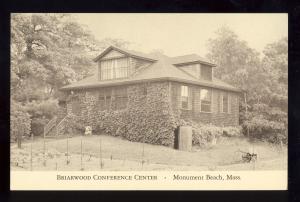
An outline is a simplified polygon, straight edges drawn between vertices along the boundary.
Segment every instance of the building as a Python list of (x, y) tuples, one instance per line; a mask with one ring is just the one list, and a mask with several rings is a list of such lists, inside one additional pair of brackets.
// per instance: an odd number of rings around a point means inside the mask
[(67, 101), (65, 109), (67, 114), (71, 114), (80, 115), (85, 105), (81, 105), (84, 99), (86, 103), (88, 99), (93, 102), (93, 110), (103, 111), (104, 110), (119, 110), (127, 108), (135, 103), (128, 100), (128, 89), (133, 86), (138, 87), (142, 87), (140, 93), (146, 96), (151, 96), (151, 93), (147, 95), (147, 86), (156, 85), (161, 85), (165, 92), (167, 92), (165, 96), (172, 111), (180, 112), (180, 118), (187, 120), (192, 120), (196, 122), (209, 123), (220, 126), (235, 126), (239, 124), (239, 98), (240, 90), (226, 83), (221, 81), (213, 76), (213, 69), (218, 67), (205, 59), (195, 54), (186, 55), (175, 57), (171, 57), (161, 54), (145, 54), (112, 46), (110, 46), (93, 60), (98, 63), (98, 70), (96, 74), (75, 83), (65, 86), (60, 89), (68, 95), (78, 95)]

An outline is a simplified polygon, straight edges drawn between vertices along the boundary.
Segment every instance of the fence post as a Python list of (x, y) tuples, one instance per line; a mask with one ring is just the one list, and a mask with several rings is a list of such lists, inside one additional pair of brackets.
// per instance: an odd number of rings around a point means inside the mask
[(83, 139), (83, 134), (81, 137), (81, 170), (83, 170), (83, 147), (82, 143)]
[(142, 169), (143, 169), (144, 159), (144, 146), (145, 142), (144, 144), (145, 140), (143, 137), (142, 150), (142, 163), (141, 161), (142, 165)]
[(45, 128), (44, 126), (43, 135), (43, 166), (46, 166), (46, 149), (45, 134)]
[(285, 156), (283, 148), (283, 143), (281, 139), (280, 142), (280, 148), (282, 155), (282, 167), (284, 170), (284, 167), (285, 165), (284, 166), (285, 162), (284, 160)]
[(30, 156), (30, 169), (32, 172), (33, 168), (32, 164), (33, 162), (33, 157), (32, 153), (33, 141), (33, 134), (31, 134), (31, 143)]
[(101, 149), (102, 151), (101, 144), (101, 136), (99, 133), (99, 157), (100, 169), (104, 168), (103, 167), (102, 160), (102, 153)]
[[(58, 150), (56, 145), (56, 153), (55, 157), (56, 163), (56, 170), (58, 170), (58, 157), (57, 156)], [(57, 139), (58, 141), (58, 130), (56, 125), (55, 129), (56, 127), (56, 135), (55, 136), (56, 144), (58, 144)]]
[(67, 132), (67, 158), (66, 164), (68, 165), (70, 163), (69, 160), (69, 151), (68, 150), (69, 150), (68, 146), (69, 148), (69, 141), (68, 143), (69, 135)]

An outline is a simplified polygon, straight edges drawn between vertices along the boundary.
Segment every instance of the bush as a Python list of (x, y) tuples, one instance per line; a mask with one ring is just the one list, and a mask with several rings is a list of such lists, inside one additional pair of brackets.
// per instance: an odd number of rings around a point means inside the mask
[[(71, 114), (69, 114), (66, 118), (65, 125), (65, 129), (67, 130), (72, 130), (72, 132), (78, 132), (83, 133), (85, 129), (86, 124), (84, 124), (84, 120), (83, 117)], [(71, 131), (67, 131), (69, 132)]]
[(254, 117), (248, 121), (245, 121), (243, 124), (244, 133), (247, 134), (247, 130), (249, 130), (249, 134), (250, 138), (253, 138), (267, 141), (273, 143), (280, 143), (281, 141), (286, 144), (287, 142), (287, 125), (281, 122), (275, 121), (267, 120), (262, 117)]
[(11, 139), (15, 140), (18, 136), (28, 136), (30, 135), (31, 127), (31, 120), (30, 116), (25, 110), (23, 106), (18, 103), (12, 101), (10, 115), (10, 131)]
[(58, 108), (58, 101), (54, 99), (47, 99), (49, 100), (38, 101), (40, 102), (34, 101), (28, 103), (24, 106), (24, 110), (29, 113), (32, 119), (31, 126), (32, 131), (33, 135), (38, 136), (43, 134), (44, 126), (54, 117), (57, 112)]
[(44, 127), (49, 121), (49, 119), (35, 118), (33, 118), (31, 124), (31, 130), (33, 135), (35, 136), (39, 136), (43, 134), (44, 132)]
[(212, 142), (212, 140), (216, 138), (217, 139), (221, 136), (233, 137), (240, 136), (242, 135), (241, 131), (241, 127), (230, 127), (232, 126), (227, 127), (223, 127), (217, 126), (210, 124), (197, 123), (192, 121), (186, 121), (182, 119), (181, 118), (178, 122), (178, 126), (182, 126), (187, 125), (192, 127), (193, 137), (192, 141), (193, 145), (197, 145), (201, 147), (205, 147)]
[(223, 135), (229, 137), (235, 137), (242, 136), (242, 128), (240, 127), (234, 127), (228, 126), (230, 127), (223, 127)]
[(38, 102), (34, 101), (30, 102), (25, 105), (25, 109), (33, 118), (42, 117), (49, 119), (53, 118), (53, 116), (57, 113), (58, 107), (58, 101), (54, 99), (50, 99), (46, 100)]
[(193, 143), (194, 145), (205, 146), (209, 143), (211, 143), (213, 139), (220, 137), (223, 133), (222, 127), (220, 127), (212, 125), (203, 125), (199, 127), (193, 127)]
[(286, 144), (287, 142), (287, 111), (281, 108), (267, 105), (259, 103), (261, 104), (254, 104), (251, 109), (251, 110), (245, 118), (244, 122), (242, 124), (243, 129), (244, 133), (248, 135), (249, 132), (249, 138), (257, 139), (270, 142), (271, 143), (278, 143), (282, 142)]

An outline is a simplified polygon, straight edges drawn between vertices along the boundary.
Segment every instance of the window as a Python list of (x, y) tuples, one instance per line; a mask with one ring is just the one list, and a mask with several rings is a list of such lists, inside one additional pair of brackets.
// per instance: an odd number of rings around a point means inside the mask
[(231, 108), (230, 105), (230, 95), (229, 97), (228, 93), (222, 93), (221, 96), (221, 112), (226, 113), (230, 113)]
[(99, 93), (98, 100), (98, 107), (100, 111), (106, 110), (110, 110), (111, 108), (111, 90), (107, 90), (103, 92), (101, 92)]
[(208, 89), (203, 88), (201, 89), (200, 90), (200, 106), (201, 110), (199, 111), (204, 112), (211, 112), (212, 95), (212, 91)]
[(79, 99), (77, 98), (73, 98), (72, 103), (72, 112), (74, 115), (78, 115), (79, 116), (81, 112), (80, 103)]
[(115, 103), (114, 108), (117, 110), (121, 109), (125, 109), (127, 106), (128, 99), (127, 94), (127, 88), (123, 87), (125, 88), (119, 88), (115, 89)]
[(115, 62), (114, 69), (115, 67), (115, 78), (122, 78), (127, 77), (128, 64), (127, 59), (128, 58), (122, 58), (114, 60)]
[(201, 64), (201, 78), (205, 80), (212, 80), (212, 67), (205, 65)]
[(113, 77), (113, 60), (105, 60), (107, 61), (102, 61), (101, 64), (101, 68), (100, 66), (101, 70), (100, 74), (101, 76), (101, 80), (112, 79)]
[(200, 78), (200, 65), (198, 64), (190, 64), (188, 65), (180, 66), (179, 68), (184, 71), (185, 71), (190, 74), (197, 77), (198, 78)]
[(105, 95), (101, 93), (100, 92), (98, 99), (98, 106), (100, 111), (101, 111), (105, 110)]
[(181, 86), (181, 108), (184, 109), (188, 109), (189, 107), (189, 90), (188, 86)]
[(124, 78), (128, 76), (128, 62), (127, 58), (117, 58), (119, 59), (114, 59), (101, 61), (100, 70), (100, 79), (103, 80), (119, 78)]

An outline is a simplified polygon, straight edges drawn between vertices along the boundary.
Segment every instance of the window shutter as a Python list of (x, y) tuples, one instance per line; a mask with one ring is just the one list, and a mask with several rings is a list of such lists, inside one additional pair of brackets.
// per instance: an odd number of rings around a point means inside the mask
[(192, 92), (193, 94), (192, 89), (191, 87), (188, 87), (188, 109), (191, 110), (192, 108), (192, 100), (193, 102), (192, 98), (193, 100)]

